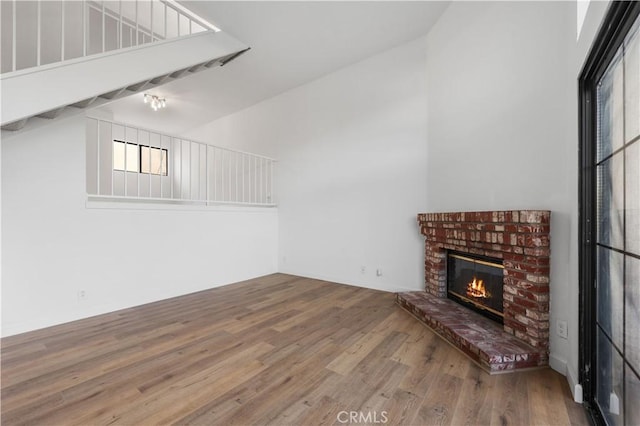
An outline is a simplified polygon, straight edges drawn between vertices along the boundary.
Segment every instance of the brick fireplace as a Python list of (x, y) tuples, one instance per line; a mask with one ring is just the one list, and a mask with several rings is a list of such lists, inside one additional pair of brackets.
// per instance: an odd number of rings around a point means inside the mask
[[(398, 294), (399, 304), (420, 318), (425, 313), (417, 312), (412, 303), (432, 306), (434, 311), (441, 311), (446, 316), (451, 316), (452, 309), (446, 297), (447, 270), (446, 259), (448, 251), (474, 254), (499, 259), (503, 261), (503, 295), (504, 325), (490, 324), (464, 311), (456, 317), (457, 324), (463, 316), (475, 324), (456, 335), (456, 327), (447, 327), (436, 317), (424, 321), (440, 334), (450, 335), (449, 341), (474, 358), (473, 354), (491, 364), (491, 357), (495, 362), (502, 346), (521, 346), (520, 362), (518, 364), (518, 350), (500, 356), (501, 366), (487, 366), (491, 371), (506, 370), (544, 365), (548, 362), (549, 322), (549, 296), (550, 212), (538, 210), (465, 212), (447, 213), (425, 213), (417, 215), (420, 231), (425, 238), (425, 293), (419, 296), (415, 292)], [(490, 333), (478, 330), (479, 324), (487, 324), (487, 327), (502, 328), (501, 333), (493, 328)], [(475, 334), (482, 341), (479, 349), (467, 336)], [(486, 336), (495, 336), (495, 349), (486, 349), (491, 345)]]

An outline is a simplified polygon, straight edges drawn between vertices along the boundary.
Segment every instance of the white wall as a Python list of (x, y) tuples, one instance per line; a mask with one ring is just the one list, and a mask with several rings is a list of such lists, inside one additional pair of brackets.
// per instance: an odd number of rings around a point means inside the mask
[[(193, 131), (185, 136), (200, 140), (221, 141), (239, 149), (277, 157), (277, 198), (279, 202), (279, 271), (392, 291), (407, 289), (420, 290), (424, 285), (423, 258), (424, 244), (416, 224), (416, 214), (426, 210), (426, 64), (425, 38), (421, 38), (338, 71), (240, 112)], [(381, 269), (382, 276), (376, 276), (376, 269)]]
[[(277, 209), (180, 207), (144, 209), (135, 207), (110, 209), (97, 202), (86, 207), (85, 182), (85, 121), (82, 116), (56, 120), (43, 127), (7, 136), (3, 133), (2, 148), (2, 336), (17, 333), (268, 274), (277, 271)], [(78, 290), (86, 291), (86, 300), (78, 301)]]
[[(577, 375), (578, 320), (577, 183), (578, 146), (577, 139), (576, 2), (466, 2), (452, 4), (428, 36), (429, 152), (427, 166), (430, 210), (439, 211), (543, 209), (552, 211), (551, 231), (550, 360), (552, 367), (564, 374), (568, 366)], [(559, 338), (555, 332), (557, 320), (569, 321), (569, 340)]]

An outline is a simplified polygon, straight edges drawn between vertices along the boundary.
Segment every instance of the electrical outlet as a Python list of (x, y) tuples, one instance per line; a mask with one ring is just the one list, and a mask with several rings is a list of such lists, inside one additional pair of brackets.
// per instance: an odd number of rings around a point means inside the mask
[(379, 277), (383, 275), (382, 273), (382, 269), (378, 268), (376, 271), (376, 276), (378, 276)]
[(567, 321), (559, 320), (556, 323), (556, 331), (558, 336), (565, 339), (568, 339), (568, 326)]
[(85, 301), (87, 297), (86, 291), (84, 290), (78, 290), (77, 294), (78, 300), (79, 301)]

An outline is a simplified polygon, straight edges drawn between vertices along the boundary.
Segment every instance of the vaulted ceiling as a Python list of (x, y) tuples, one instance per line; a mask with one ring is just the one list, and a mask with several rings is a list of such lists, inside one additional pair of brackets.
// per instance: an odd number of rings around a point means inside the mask
[(301, 1), (282, 2), (274, 1), (179, 1), (183, 5), (251, 47), (250, 51), (223, 67), (216, 67), (154, 89), (153, 92), (167, 98), (170, 107), (155, 113), (142, 103), (140, 93), (101, 107), (117, 119), (133, 118), (138, 125), (152, 127), (169, 133), (180, 134), (252, 105), (373, 55), (426, 34), (445, 10), (450, 2), (422, 1), (319, 1), (315, 2)]

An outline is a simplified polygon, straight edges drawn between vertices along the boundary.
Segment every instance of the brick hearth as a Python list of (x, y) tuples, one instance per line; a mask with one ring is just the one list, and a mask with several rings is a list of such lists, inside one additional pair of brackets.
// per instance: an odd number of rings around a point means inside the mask
[(490, 374), (537, 367), (546, 364), (547, 355), (545, 349), (535, 348), (514, 336), (504, 332), (499, 324), (448, 299), (434, 297), (425, 292), (398, 293), (397, 298), (398, 304), (408, 311), (476, 362), (482, 368)]
[[(531, 346), (524, 351), (535, 355), (527, 357), (526, 367), (535, 360), (536, 365), (546, 365), (548, 361), (549, 316), (548, 311), (549, 294), (550, 211), (524, 210), (519, 211), (462, 212), (452, 213), (434, 213), (418, 214), (418, 220), (421, 232), (425, 237), (425, 292), (421, 292), (419, 299), (446, 299), (446, 259), (447, 249), (502, 259), (504, 265), (503, 294), (504, 321), (503, 332), (514, 337)], [(420, 319), (421, 315), (406, 303), (419, 300), (405, 293), (398, 295), (398, 302)], [(462, 347), (465, 340), (458, 336), (447, 340), (465, 352), (470, 352)], [(446, 334), (454, 334), (457, 327), (453, 327)], [(512, 363), (509, 368), (522, 368)], [(471, 351), (478, 352), (476, 347)], [(432, 320), (440, 323), (437, 318)]]

